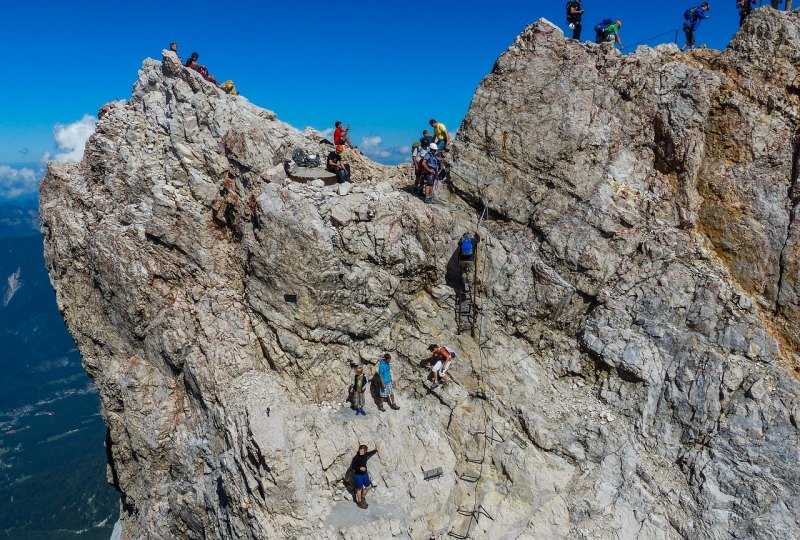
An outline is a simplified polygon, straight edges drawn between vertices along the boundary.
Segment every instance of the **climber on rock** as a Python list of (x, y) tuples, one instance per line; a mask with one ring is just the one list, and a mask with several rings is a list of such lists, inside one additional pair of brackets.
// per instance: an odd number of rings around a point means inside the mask
[(326, 169), (331, 172), (336, 174), (338, 183), (342, 183), (351, 182), (350, 171), (350, 165), (344, 162), (342, 155), (344, 148), (342, 145), (337, 145), (334, 150), (330, 152), (327, 158), (327, 165)]
[(428, 349), (432, 354), (430, 361), (434, 387), (438, 385), (440, 381), (444, 385), (448, 384), (446, 375), (452, 362), (456, 357), (456, 352), (452, 349), (448, 347), (435, 344), (430, 344)]
[(580, 41), (582, 26), (581, 22), (584, 11), (581, 6), (581, 0), (570, 0), (566, 5), (566, 17), (569, 28), (573, 30), (573, 34), (572, 39)]
[(437, 145), (440, 150), (447, 150), (450, 144), (450, 138), (445, 125), (440, 122), (438, 122), (434, 119), (429, 119), (429, 125), (434, 129), (433, 142)]
[(695, 38), (694, 34), (697, 27), (701, 21), (710, 18), (706, 13), (709, 9), (709, 2), (704, 2), (698, 6), (688, 9), (684, 14), (685, 21), (683, 25), (683, 29), (686, 37), (686, 41), (681, 50), (695, 47)]
[(393, 410), (398, 410), (399, 406), (396, 405), (393, 390), (390, 363), (391, 365), (391, 356), (389, 353), (385, 353), (378, 364), (378, 375), (377, 380), (380, 387), (380, 400), (378, 408), (381, 412), (385, 412), (385, 409), (383, 405), (384, 402), (388, 402), (390, 406)]
[(351, 387), (352, 397), (352, 404), (356, 414), (366, 415), (364, 409), (365, 399), (365, 395), (368, 385), (368, 381), (363, 372), (363, 367), (359, 366), (356, 369), (353, 383)]
[(596, 43), (615, 42), (619, 44), (620, 50), (624, 49), (619, 33), (622, 25), (621, 20), (614, 21), (611, 19), (605, 19), (596, 25), (594, 29), (596, 33)]
[(425, 183), (423, 192), (424, 198), (424, 202), (430, 202), (441, 165), (441, 158), (438, 152), (438, 148), (435, 143), (431, 143), (428, 147), (428, 151), (424, 155), (421, 165)]
[(477, 246), (481, 239), (478, 231), (475, 231), (474, 236), (470, 236), (468, 232), (464, 232), (458, 244), (459, 261), (461, 280), (462, 291), (469, 291), (471, 278), (475, 276), (475, 253)]
[(427, 150), (422, 145), (421, 141), (415, 141), (412, 145), (411, 155), (413, 167), (414, 167), (415, 180), (413, 188), (413, 193), (416, 195), (420, 195), (423, 188), (422, 161)]
[(423, 148), (427, 149), (430, 144), (434, 142), (434, 139), (430, 134), (429, 130), (425, 129), (422, 133), (422, 137), (420, 138), (420, 142), (423, 147)]
[(200, 74), (205, 79), (215, 85), (219, 85), (216, 80), (213, 76), (211, 76), (206, 67), (202, 65), (197, 62), (199, 55), (197, 52), (193, 52), (190, 57), (186, 62), (185, 66), (194, 70)]
[(368, 451), (367, 445), (360, 445), (356, 454), (352, 459), (350, 467), (352, 471), (355, 488), (355, 502), (361, 509), (365, 509), (369, 506), (364, 499), (372, 486), (367, 467), (367, 461), (380, 450), (380, 444), (376, 442), (376, 448), (372, 451)]

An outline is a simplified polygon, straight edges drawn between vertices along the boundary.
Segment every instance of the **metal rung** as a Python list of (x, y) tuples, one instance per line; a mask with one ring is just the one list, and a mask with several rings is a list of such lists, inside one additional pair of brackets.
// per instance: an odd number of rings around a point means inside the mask
[(516, 444), (522, 448), (525, 448), (529, 445), (526, 441), (521, 438), (516, 433), (511, 436), (511, 440), (515, 442)]
[(477, 458), (473, 458), (465, 456), (465, 460), (468, 462), (472, 463), (481, 464), (485, 461), (483, 457)]
[(428, 481), (434, 479), (441, 477), (443, 474), (443, 470), (441, 467), (439, 467), (425, 471), (424, 472), (424, 480)]
[(459, 478), (464, 481), (472, 483), (476, 483), (480, 478), (480, 476), (478, 476), (471, 474), (466, 473), (462, 473), (460, 477)]
[(469, 508), (464, 508), (461, 507), (457, 508), (457, 513), (464, 516), (468, 516), (472, 517), (474, 514), (474, 510)]
[(448, 534), (448, 536), (455, 538), (459, 540), (464, 540), (468, 539), (469, 528), (468, 527), (467, 534), (459, 534), (451, 530)]

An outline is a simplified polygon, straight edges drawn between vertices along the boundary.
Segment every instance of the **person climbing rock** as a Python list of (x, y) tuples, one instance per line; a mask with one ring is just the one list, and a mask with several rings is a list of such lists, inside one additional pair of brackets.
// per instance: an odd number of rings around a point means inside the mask
[(342, 145), (337, 145), (334, 150), (330, 152), (327, 158), (327, 165), (326, 169), (331, 172), (336, 174), (338, 183), (342, 183), (351, 182), (350, 171), (350, 165), (344, 162), (342, 155), (344, 148)]
[(368, 505), (364, 499), (372, 486), (367, 466), (368, 460), (380, 450), (380, 443), (376, 443), (375, 449), (369, 452), (367, 445), (360, 445), (356, 454), (352, 459), (350, 467), (353, 472), (353, 478), (355, 486), (355, 501), (358, 506), (363, 509), (367, 509)]
[(215, 85), (219, 85), (214, 77), (210, 75), (207, 68), (197, 62), (199, 55), (197, 52), (193, 52), (190, 57), (186, 62), (185, 66), (194, 70), (200, 74), (205, 79)]
[(605, 19), (596, 25), (594, 29), (596, 33), (596, 43), (612, 42), (615, 41), (619, 44), (620, 50), (624, 49), (619, 33), (622, 25), (621, 20), (614, 21), (611, 19)]
[(432, 143), (428, 146), (428, 150), (424, 156), (421, 165), (424, 178), (424, 186), (423, 190), (424, 202), (429, 203), (432, 197), (435, 184), (438, 177), (439, 171), (441, 164), (441, 158), (438, 153), (438, 148), (436, 143)]
[(756, 4), (756, 0), (736, 0), (736, 6), (739, 11), (739, 22), (740, 28), (744, 23), (744, 22), (747, 17), (751, 12), (753, 8)]
[(458, 247), (462, 291), (469, 291), (471, 280), (475, 273), (475, 253), (477, 246), (481, 239), (477, 230), (471, 237), (466, 231), (459, 240)]
[(580, 41), (582, 26), (581, 22), (584, 11), (581, 6), (581, 0), (572, 0), (566, 3), (566, 17), (569, 28), (573, 30), (573, 34), (572, 39)]
[(421, 195), (423, 188), (422, 161), (427, 150), (424, 146), (423, 148), (421, 141), (415, 141), (412, 145), (411, 155), (413, 167), (414, 166), (415, 180), (412, 192), (416, 195)]
[(364, 409), (365, 399), (365, 395), (368, 385), (367, 379), (363, 372), (363, 367), (359, 366), (356, 369), (352, 386), (353, 406), (356, 414), (366, 415)]
[(685, 21), (683, 25), (683, 29), (686, 37), (686, 43), (683, 45), (682, 50), (695, 47), (695, 31), (700, 22), (701, 21), (710, 18), (706, 13), (709, 9), (709, 2), (704, 2), (698, 6), (688, 9), (684, 14)]
[(335, 121), (334, 137), (334, 144), (337, 145), (347, 146), (353, 149), (357, 149), (352, 143), (348, 135), (351, 128), (349, 124), (343, 130), (341, 121)]
[(442, 122), (438, 122), (434, 119), (430, 119), (429, 124), (434, 130), (433, 138), (433, 142), (437, 145), (440, 150), (445, 150), (449, 147), (450, 143), (450, 139), (446, 127)]
[(391, 355), (387, 352), (381, 359), (378, 364), (378, 379), (380, 386), (380, 402), (378, 408), (381, 412), (385, 412), (384, 403), (388, 402), (390, 406), (393, 410), (398, 410), (399, 406), (396, 405), (394, 396), (391, 372)]
[(433, 375), (433, 387), (437, 386), (441, 380), (442, 385), (447, 385), (447, 380), (446, 375), (452, 363), (456, 356), (456, 352), (452, 349), (448, 347), (435, 344), (430, 344), (428, 350), (432, 353), (431, 360), (431, 368)]

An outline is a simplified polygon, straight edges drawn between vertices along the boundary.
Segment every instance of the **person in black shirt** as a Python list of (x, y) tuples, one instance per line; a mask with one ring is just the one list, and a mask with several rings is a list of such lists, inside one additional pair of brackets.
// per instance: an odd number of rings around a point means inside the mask
[(353, 477), (355, 484), (355, 495), (356, 503), (361, 509), (365, 509), (369, 506), (364, 499), (372, 485), (367, 468), (367, 461), (379, 451), (379, 444), (377, 443), (374, 451), (367, 451), (368, 447), (365, 445), (360, 445), (357, 453), (353, 458), (350, 466), (353, 473)]
[(336, 174), (339, 182), (340, 183), (350, 182), (350, 165), (343, 161), (342, 155), (344, 148), (342, 145), (337, 145), (334, 151), (330, 152), (327, 159), (327, 170)]
[(572, 39), (580, 41), (582, 26), (581, 20), (584, 11), (581, 7), (581, 0), (572, 0), (566, 3), (567, 15), (567, 21), (569, 26), (573, 31)]

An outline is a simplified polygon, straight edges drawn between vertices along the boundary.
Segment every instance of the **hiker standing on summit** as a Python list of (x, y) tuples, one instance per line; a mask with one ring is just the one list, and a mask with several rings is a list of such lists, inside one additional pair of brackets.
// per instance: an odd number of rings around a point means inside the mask
[(581, 22), (584, 11), (581, 6), (581, 0), (572, 0), (566, 3), (566, 9), (567, 13), (566, 17), (569, 28), (573, 30), (573, 34), (572, 39), (580, 41), (582, 26)]
[(697, 27), (701, 21), (710, 18), (706, 13), (709, 9), (709, 3), (704, 1), (701, 5), (688, 9), (684, 14), (685, 21), (683, 25), (683, 29), (686, 36), (686, 41), (681, 50), (695, 47), (695, 38), (694, 34)]
[(741, 28), (747, 16), (751, 13), (752, 9), (756, 4), (756, 0), (737, 0), (736, 5), (739, 11), (739, 22)]

